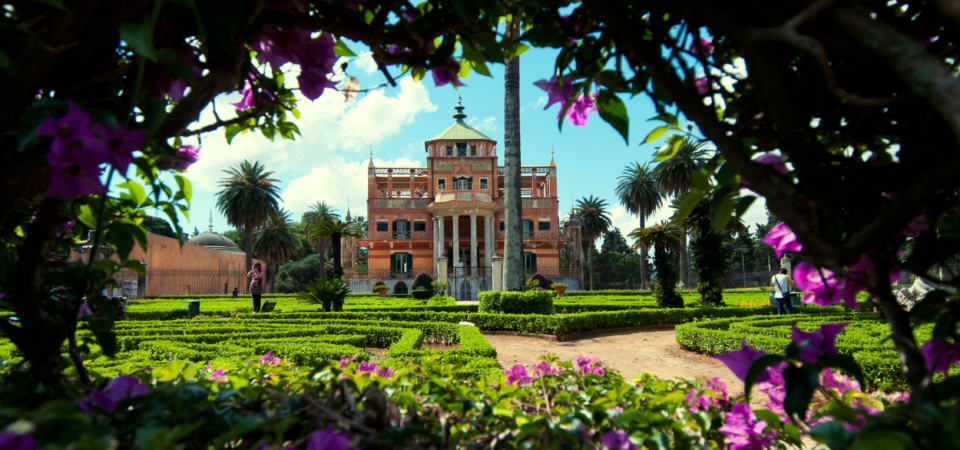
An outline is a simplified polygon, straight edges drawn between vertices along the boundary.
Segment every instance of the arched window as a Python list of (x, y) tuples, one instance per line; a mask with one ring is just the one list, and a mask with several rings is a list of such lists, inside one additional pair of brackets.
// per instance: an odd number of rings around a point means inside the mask
[(402, 281), (398, 281), (395, 285), (393, 289), (393, 293), (396, 294), (408, 294), (408, 288), (406, 284)]

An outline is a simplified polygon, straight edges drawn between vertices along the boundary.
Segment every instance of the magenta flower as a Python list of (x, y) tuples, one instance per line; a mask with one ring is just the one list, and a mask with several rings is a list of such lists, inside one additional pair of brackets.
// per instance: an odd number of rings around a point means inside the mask
[(93, 391), (89, 396), (77, 400), (76, 404), (81, 411), (86, 414), (92, 414), (95, 412), (94, 405), (99, 406), (103, 409), (109, 412), (113, 411), (118, 403), (124, 399), (137, 397), (145, 395), (149, 392), (147, 386), (143, 384), (136, 378), (125, 374), (114, 378), (109, 381), (102, 391)]
[(281, 29), (271, 23), (263, 26), (260, 33), (254, 41), (253, 47), (258, 53), (258, 58), (261, 63), (268, 62), (273, 69), (278, 69), (284, 64), (289, 63), (300, 64), (298, 53), (303, 45), (310, 39), (310, 31), (296, 27), (289, 29)]
[(801, 262), (794, 270), (794, 279), (800, 289), (807, 293), (804, 298), (804, 303), (812, 303), (822, 306), (829, 306), (843, 301), (852, 308), (859, 309), (859, 305), (856, 302), (856, 294), (859, 292), (854, 289), (847, 289), (844, 280), (839, 279), (832, 271), (825, 269), (818, 269), (806, 262)]
[(448, 65), (457, 67), (458, 68), (438, 69), (430, 69), (436, 86), (443, 86), (451, 82), (456, 87), (465, 86), (459, 79), (459, 64), (454, 58), (447, 58), (444, 62)]
[[(43, 136), (52, 137), (51, 152), (57, 159), (67, 157), (69, 152), (68, 148), (82, 141), (95, 139), (90, 128), (91, 122), (86, 112), (71, 101), (68, 101), (68, 111), (63, 117), (55, 118), (48, 116), (35, 131), (35, 136)], [(48, 162), (50, 158), (48, 154)]]
[(298, 52), (301, 74), (297, 77), (301, 92), (307, 99), (314, 100), (319, 97), (325, 89), (335, 86), (326, 76), (333, 71), (333, 66), (337, 59), (334, 50), (335, 43), (332, 34), (325, 33), (314, 39), (307, 41)]
[(387, 367), (379, 367), (381, 368), (377, 368), (375, 372), (376, 372), (380, 377), (387, 378), (391, 377), (394, 372), (395, 371), (391, 368)]
[[(185, 80), (180, 78), (168, 69), (163, 69), (154, 82), (154, 86), (158, 93), (161, 99), (165, 96), (176, 102), (180, 102), (183, 98), (185, 90), (188, 86)], [(199, 61), (197, 56), (191, 48), (190, 52), (177, 52), (180, 57), (191, 69), (195, 80), (202, 76), (202, 70), (199, 65)]]
[(749, 405), (742, 403), (734, 404), (731, 412), (724, 414), (726, 423), (719, 430), (730, 444), (730, 450), (761, 450), (772, 445), (774, 436), (772, 431), (764, 432), (766, 421), (756, 421)]
[(85, 195), (102, 195), (107, 192), (107, 188), (103, 186), (99, 179), (99, 170), (92, 174), (78, 167), (74, 166), (68, 169), (57, 167), (51, 167), (51, 184), (48, 188), (45, 194), (48, 197), (62, 199), (68, 199)]
[(922, 231), (929, 229), (929, 223), (925, 214), (921, 214), (910, 221), (904, 229), (900, 231), (899, 235), (903, 236), (916, 238), (920, 235)]
[(7, 450), (36, 450), (38, 447), (36, 443), (28, 433), (20, 434), (15, 431), (10, 429), (7, 429), (0, 433), (0, 449)]
[(925, 364), (928, 371), (935, 373), (939, 372), (947, 375), (951, 365), (960, 362), (960, 345), (950, 343), (940, 338), (934, 337), (923, 344), (921, 348), (921, 352), (925, 360)]
[(543, 376), (547, 376), (557, 374), (560, 370), (552, 368), (550, 364), (546, 361), (542, 361), (533, 367), (534, 378), (538, 378)]
[(419, 10), (415, 9), (402, 8), (398, 14), (405, 22), (410, 23), (414, 21), (421, 16), (420, 15)]
[(841, 394), (851, 390), (855, 390), (859, 391), (859, 383), (847, 376), (833, 373), (831, 369), (828, 368), (823, 370), (822, 374), (821, 387), (828, 389), (837, 389)]
[(358, 369), (358, 373), (373, 372), (376, 370), (377, 366), (375, 363), (367, 362), (361, 362), (359, 365)]
[(348, 364), (353, 362), (356, 358), (358, 355), (354, 354), (349, 360), (342, 356), (340, 361), (339, 364), (341, 370), (345, 368)]
[(507, 384), (516, 384), (519, 386), (530, 384), (533, 380), (528, 376), (525, 366), (517, 364), (510, 369), (505, 373), (508, 375), (506, 380)]
[(710, 91), (710, 81), (705, 77), (698, 77), (694, 79), (694, 86), (696, 87), (697, 91), (700, 95), (707, 95)]
[(92, 315), (93, 315), (93, 313), (89, 306), (85, 303), (82, 303), (79, 308), (78, 312), (77, 317), (78, 320), (85, 316)]
[(761, 241), (774, 247), (778, 258), (782, 257), (782, 254), (787, 251), (796, 252), (802, 251), (802, 246), (797, 239), (796, 236), (788, 226), (784, 223), (780, 222), (770, 229), (770, 230)]
[(358, 4), (361, 3), (365, 3), (369, 0), (344, 0), (344, 7), (349, 10), (354, 11), (358, 11)]
[(106, 161), (121, 173), (126, 173), (129, 166), (134, 161), (133, 152), (141, 149), (147, 134), (146, 130), (135, 131), (127, 130), (121, 125), (117, 125), (117, 130), (115, 131), (109, 126), (102, 122), (94, 125), (91, 128), (96, 138), (89, 140), (89, 142), (85, 142), (85, 146), (103, 145), (105, 151)]
[(778, 173), (785, 175), (788, 173), (788, 169), (784, 163), (781, 156), (772, 152), (765, 152), (753, 160), (754, 163), (770, 166)]
[(820, 330), (813, 332), (805, 332), (796, 327), (795, 323), (791, 323), (792, 331), (792, 335), (791, 339), (793, 343), (797, 344), (800, 349), (800, 359), (805, 362), (810, 363), (816, 363), (821, 356), (835, 354), (837, 353), (836, 342), (836, 338), (849, 323), (829, 324), (821, 325)]
[(888, 400), (895, 403), (899, 402), (900, 403), (908, 403), (910, 400), (910, 394), (902, 392), (896, 392), (888, 396)]
[(601, 438), (601, 442), (607, 449), (614, 450), (633, 450), (638, 448), (634, 443), (630, 441), (629, 436), (624, 430), (613, 430), (608, 432)]
[(242, 98), (237, 102), (230, 104), (239, 110), (243, 110), (251, 108), (255, 106), (261, 106), (265, 104), (265, 96), (269, 97), (272, 100), (276, 100), (272, 93), (265, 89), (259, 90), (262, 92), (258, 95), (255, 95), (254, 90), (251, 86), (249, 80), (246, 80), (244, 89), (241, 92)]
[(229, 378), (225, 376), (223, 368), (218, 368), (207, 376), (208, 380), (220, 383), (224, 383), (229, 381)]
[(198, 153), (201, 148), (200, 146), (187, 145), (177, 148), (175, 155), (165, 155), (158, 158), (155, 164), (159, 170), (168, 170), (172, 169), (179, 170), (185, 170), (199, 159)]
[(281, 361), (281, 359), (272, 355), (272, 352), (269, 351), (261, 357), (258, 364), (265, 364), (278, 365)]
[(729, 402), (729, 398), (726, 385), (716, 377), (706, 381), (705, 386), (708, 391), (712, 392), (715, 396), (707, 395), (703, 395), (695, 389), (688, 391), (686, 395), (686, 401), (692, 408), (697, 410), (708, 411), (710, 407), (726, 408)]
[(116, 402), (108, 395), (101, 391), (97, 390), (92, 392), (89, 396), (78, 399), (75, 403), (79, 410), (85, 414), (92, 415), (96, 412), (95, 406), (98, 406), (108, 412), (112, 412), (116, 406)]
[(712, 38), (699, 38), (696, 40), (691, 42), (688, 48), (688, 52), (695, 56), (701, 56), (697, 44), (698, 40), (701, 48), (702, 47), (706, 54), (702, 56), (707, 56), (713, 52)]
[(556, 103), (560, 103), (562, 109), (566, 101), (572, 96), (573, 88), (573, 83), (571, 77), (564, 77), (560, 80), (555, 74), (550, 80), (542, 79), (535, 82), (533, 84), (547, 92), (548, 96), (548, 101), (544, 109), (545, 110)]
[[(741, 349), (716, 356), (716, 359), (722, 362), (740, 379), (745, 381), (747, 373), (750, 367), (755, 360), (767, 354), (767, 353), (761, 350), (755, 350), (748, 346), (743, 338), (741, 345)], [(762, 382), (770, 380), (771, 375), (769, 369), (758, 377), (757, 382)]]
[(310, 439), (307, 444), (306, 450), (347, 450), (350, 441), (349, 437), (338, 433), (334, 431), (332, 425), (328, 425), (327, 430), (318, 431), (314, 431), (311, 435)]
[(592, 358), (583, 356), (579, 356), (573, 361), (577, 370), (582, 372), (585, 374), (604, 375), (604, 371), (602, 368), (602, 362), (599, 361), (599, 358), (594, 357)]
[(65, 232), (72, 229), (76, 224), (76, 219), (72, 219), (70, 220), (62, 223), (58, 229), (57, 236), (61, 235)]
[[(576, 126), (586, 126), (589, 112), (597, 112), (598, 110), (595, 101), (596, 95), (594, 94), (587, 96), (580, 94), (573, 102), (567, 110), (566, 115), (569, 122)], [(557, 117), (558, 120), (563, 112), (563, 108), (562, 107), (561, 110)]]

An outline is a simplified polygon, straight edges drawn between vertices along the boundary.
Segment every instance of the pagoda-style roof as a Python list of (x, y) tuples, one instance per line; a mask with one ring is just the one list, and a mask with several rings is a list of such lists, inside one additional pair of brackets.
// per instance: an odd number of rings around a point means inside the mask
[(456, 122), (432, 138), (426, 142), (440, 140), (493, 140), (464, 122), (464, 120), (467, 116), (463, 112), (464, 108), (459, 100), (458, 105), (454, 108), (457, 112), (453, 116), (456, 120)]

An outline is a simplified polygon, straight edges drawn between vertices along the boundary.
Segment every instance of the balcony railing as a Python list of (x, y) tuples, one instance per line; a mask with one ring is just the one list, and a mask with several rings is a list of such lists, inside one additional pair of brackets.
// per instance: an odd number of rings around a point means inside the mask
[[(560, 236), (559, 232), (555, 231), (525, 230), (521, 232), (523, 239), (558, 239)], [(496, 231), (495, 238), (499, 240), (505, 239), (505, 231)]]
[(433, 236), (431, 232), (427, 231), (389, 231), (385, 232), (383, 231), (377, 232), (375, 231), (368, 234), (368, 240), (381, 240), (390, 239), (413, 240), (432, 240)]

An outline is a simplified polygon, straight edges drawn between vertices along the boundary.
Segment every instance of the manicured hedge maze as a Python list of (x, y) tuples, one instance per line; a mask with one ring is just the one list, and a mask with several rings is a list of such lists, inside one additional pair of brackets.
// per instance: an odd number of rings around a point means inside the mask
[[(676, 327), (676, 341), (690, 349), (712, 355), (738, 350), (743, 339), (751, 347), (771, 353), (781, 353), (790, 342), (791, 325), (794, 321), (799, 329), (806, 331), (817, 331), (822, 324), (849, 322), (849, 324), (837, 338), (838, 352), (851, 355), (863, 368), (868, 389), (905, 390), (909, 389), (902, 372), (900, 361), (892, 343), (889, 339), (889, 324), (881, 320), (878, 313), (849, 313), (841, 314), (799, 315), (780, 317), (761, 316), (713, 320), (683, 324)], [(925, 325), (915, 330), (918, 343), (922, 344), (931, 337), (932, 325)], [(955, 366), (950, 374), (960, 374), (960, 367)]]

